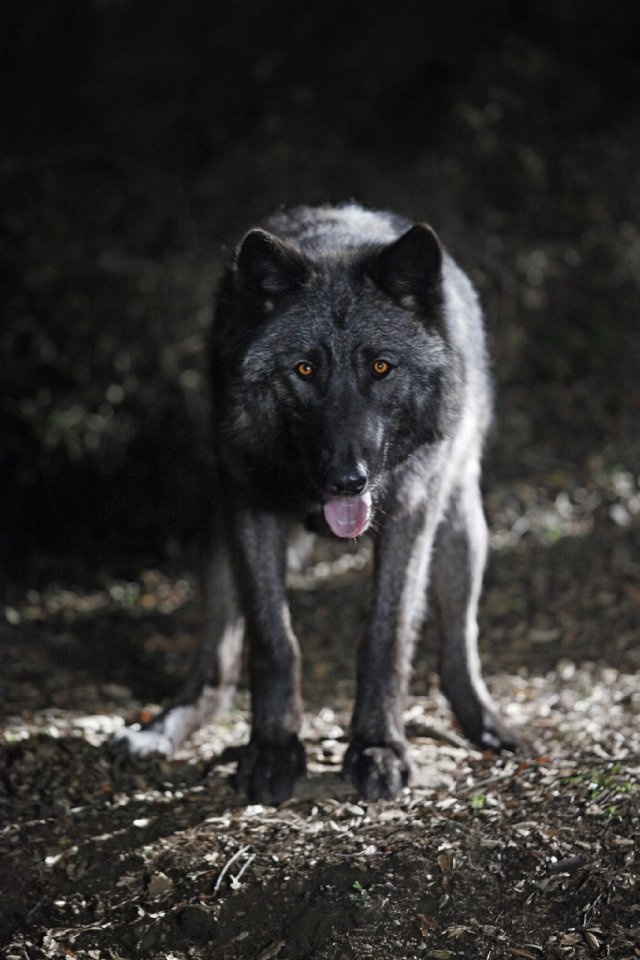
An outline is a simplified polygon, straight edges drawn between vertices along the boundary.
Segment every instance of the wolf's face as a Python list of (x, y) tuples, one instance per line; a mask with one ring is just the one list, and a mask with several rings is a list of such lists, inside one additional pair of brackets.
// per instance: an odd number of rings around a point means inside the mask
[(441, 323), (441, 249), (431, 229), (417, 225), (392, 244), (357, 250), (330, 261), (313, 258), (263, 230), (250, 231), (239, 248), (236, 260), (236, 285), (241, 321), (237, 331), (236, 366), (232, 383), (228, 440), (237, 446), (263, 451), (266, 459), (278, 463), (297, 492), (302, 486), (309, 501), (321, 505), (326, 523), (336, 537), (353, 538), (363, 533), (372, 518), (372, 502), (385, 474), (410, 457), (414, 449), (442, 437), (452, 361)]

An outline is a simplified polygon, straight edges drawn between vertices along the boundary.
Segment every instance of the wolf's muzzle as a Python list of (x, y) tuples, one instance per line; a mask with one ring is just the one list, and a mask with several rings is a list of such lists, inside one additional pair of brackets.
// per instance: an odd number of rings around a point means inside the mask
[(332, 496), (355, 496), (363, 492), (366, 486), (369, 476), (366, 464), (362, 461), (327, 470), (325, 477), (325, 491)]

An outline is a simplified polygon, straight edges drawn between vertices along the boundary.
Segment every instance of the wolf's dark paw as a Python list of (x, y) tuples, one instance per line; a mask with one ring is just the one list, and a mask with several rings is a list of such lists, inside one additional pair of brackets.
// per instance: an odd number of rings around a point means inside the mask
[(403, 743), (396, 741), (381, 745), (369, 745), (360, 740), (354, 740), (348, 748), (344, 758), (342, 775), (353, 782), (364, 799), (371, 800), (395, 798), (408, 783), (410, 769), (406, 755), (406, 749)]
[(241, 751), (236, 774), (231, 779), (232, 786), (240, 793), (247, 795), (250, 803), (279, 804), (292, 797), (296, 779), (306, 773), (306, 763), (304, 749), (298, 738), (293, 734), (286, 742), (277, 745), (252, 741)]

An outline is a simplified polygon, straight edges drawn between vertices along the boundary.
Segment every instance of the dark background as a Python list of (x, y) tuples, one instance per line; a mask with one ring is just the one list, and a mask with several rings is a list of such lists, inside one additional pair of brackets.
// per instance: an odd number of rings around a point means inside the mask
[(638, 323), (640, 169), (640, 6), (563, 0), (421, 3), (330, 0), (321, 4), (269, 0), (226, 4), (193, 0), (4, 0), (1, 9), (2, 53), (1, 270), (3, 565), (10, 579), (37, 585), (50, 576), (79, 579), (107, 566), (124, 572), (148, 563), (181, 564), (203, 521), (208, 466), (203, 348), (217, 270), (244, 229), (276, 205), (353, 199), (431, 222), (479, 288), (487, 313), (498, 394), (498, 430), (487, 459), (487, 482), (533, 482), (556, 469), (579, 485), (607, 466), (640, 471), (640, 349)]

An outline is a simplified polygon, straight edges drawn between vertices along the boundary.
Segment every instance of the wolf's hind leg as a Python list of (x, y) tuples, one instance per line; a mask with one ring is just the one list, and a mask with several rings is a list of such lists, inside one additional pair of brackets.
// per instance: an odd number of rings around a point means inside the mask
[(524, 745), (500, 717), (482, 678), (477, 643), (477, 611), (487, 551), (488, 535), (480, 495), (478, 469), (470, 469), (453, 491), (448, 509), (438, 529), (432, 567), (432, 581), (440, 619), (441, 638), (440, 655), (440, 672), (442, 686), (467, 737), (479, 746), (494, 750), (515, 750)]
[(231, 702), (239, 679), (244, 622), (239, 612), (234, 581), (226, 552), (219, 546), (209, 557), (202, 579), (203, 615), (201, 629), (201, 645), (195, 657), (187, 680), (171, 704), (142, 729), (126, 728), (113, 736), (111, 743), (126, 747), (133, 755), (144, 756), (158, 753), (170, 758), (185, 739), (203, 724), (223, 711)]

